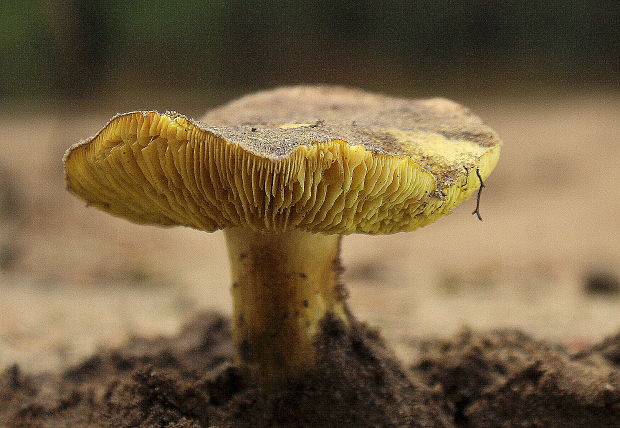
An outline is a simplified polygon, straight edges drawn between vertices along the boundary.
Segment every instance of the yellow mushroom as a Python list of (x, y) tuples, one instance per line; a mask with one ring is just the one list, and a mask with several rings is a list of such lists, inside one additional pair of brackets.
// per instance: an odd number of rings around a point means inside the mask
[(231, 265), (234, 324), (233, 332), (239, 366), (245, 367), (256, 382), (268, 387), (312, 369), (316, 361), (314, 341), (324, 318), (329, 315), (349, 324), (352, 320), (339, 279), (339, 236), (352, 233), (385, 234), (415, 230), (451, 212), (454, 207), (475, 193), (497, 163), (501, 144), (496, 134), (465, 108), (446, 99), (406, 100), (341, 87), (321, 86), (296, 86), (252, 94), (208, 112), (200, 123), (175, 113), (135, 112), (115, 116), (98, 134), (71, 147), (64, 156), (68, 189), (92, 206), (140, 224), (181, 225), (209, 232), (221, 229), (225, 231)]

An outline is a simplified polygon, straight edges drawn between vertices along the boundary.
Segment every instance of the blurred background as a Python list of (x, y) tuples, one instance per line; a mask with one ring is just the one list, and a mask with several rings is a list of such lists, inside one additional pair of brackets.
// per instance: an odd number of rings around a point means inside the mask
[(409, 340), (449, 336), (465, 326), (478, 329), (520, 328), (536, 337), (558, 342), (576, 351), (620, 329), (620, 3), (614, 0), (546, 2), (536, 1), (254, 1), (61, 1), (57, 2), (1, 0), (0, 5), (0, 167), (0, 367), (16, 361), (29, 370), (56, 369), (75, 362), (100, 346), (116, 346), (131, 335), (172, 334), (191, 313), (204, 308), (230, 312), (227, 262), (222, 233), (207, 234), (183, 228), (163, 229), (135, 225), (90, 209), (65, 191), (61, 158), (66, 147), (98, 131), (115, 113), (140, 109), (174, 110), (199, 119), (207, 109), (248, 92), (295, 83), (337, 83), (405, 97), (445, 96), (470, 107), (501, 135), (505, 144), (500, 162), (482, 195), (482, 223), (470, 215), (475, 201), (467, 201), (447, 218), (417, 232), (387, 236), (351, 236), (344, 238), (343, 257), (353, 310), (359, 318), (379, 327), (404, 359)]

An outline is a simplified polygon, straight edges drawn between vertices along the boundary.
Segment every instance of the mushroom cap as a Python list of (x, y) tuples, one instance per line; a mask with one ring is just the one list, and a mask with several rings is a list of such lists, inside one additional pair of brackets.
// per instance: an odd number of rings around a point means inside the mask
[(500, 151), (500, 141), (496, 134), (467, 109), (446, 99), (406, 100), (348, 88), (328, 86), (295, 86), (275, 89), (246, 96), (208, 112), (200, 123), (175, 113), (135, 112), (117, 115), (96, 135), (71, 147), (64, 156), (68, 189), (91, 205), (140, 224), (179, 225), (210, 231), (236, 226), (249, 227), (258, 231), (279, 232), (294, 228), (330, 234), (366, 233), (383, 234), (414, 230), (450, 213), (455, 206), (472, 195), (480, 186), (476, 169), (484, 181), (495, 167)]

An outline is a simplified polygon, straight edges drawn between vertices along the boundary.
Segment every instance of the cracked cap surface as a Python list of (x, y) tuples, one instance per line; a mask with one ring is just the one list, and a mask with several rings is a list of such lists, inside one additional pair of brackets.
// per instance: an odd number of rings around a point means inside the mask
[(246, 96), (210, 111), (198, 122), (175, 113), (135, 112), (117, 115), (98, 134), (71, 147), (64, 156), (68, 189), (91, 205), (140, 224), (183, 225), (208, 232), (236, 225), (273, 233), (297, 227), (310, 232), (380, 234), (414, 230), (450, 213), (454, 207), (472, 195), (481, 185), (475, 174), (477, 168), (483, 180), (491, 173), (499, 157), (500, 141), (495, 133), (464, 107), (445, 99), (407, 100), (347, 88), (324, 86), (299, 86), (274, 89)]

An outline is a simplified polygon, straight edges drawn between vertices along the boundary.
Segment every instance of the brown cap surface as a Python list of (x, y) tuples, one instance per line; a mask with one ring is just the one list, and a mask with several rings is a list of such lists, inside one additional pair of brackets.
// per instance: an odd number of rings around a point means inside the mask
[(133, 112), (116, 116), (95, 136), (71, 147), (65, 157), (68, 188), (90, 204), (138, 223), (165, 225), (183, 225), (206, 231), (212, 231), (232, 226), (245, 226), (261, 231), (280, 231), (293, 228), (326, 233), (391, 233), (416, 229), (446, 214), (477, 190), (480, 184), (475, 175), (476, 168), (484, 180), (491, 172), (499, 158), (500, 142), (495, 133), (465, 108), (446, 99), (406, 100), (346, 88), (323, 86), (300, 86), (271, 90), (250, 95), (208, 112), (200, 124), (175, 113)]

